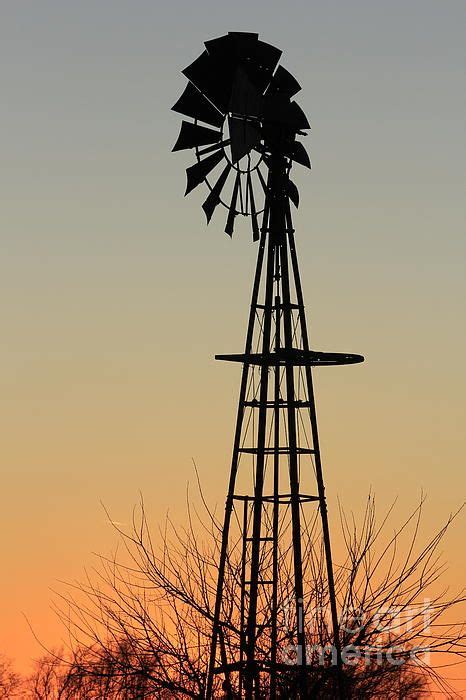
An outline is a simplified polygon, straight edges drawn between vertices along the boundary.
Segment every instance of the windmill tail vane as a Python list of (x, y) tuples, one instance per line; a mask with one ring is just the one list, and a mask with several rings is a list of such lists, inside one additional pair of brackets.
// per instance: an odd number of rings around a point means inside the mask
[[(235, 218), (240, 214), (250, 216), (253, 239), (259, 242), (245, 346), (243, 353), (219, 355), (215, 358), (235, 362), (242, 366), (236, 425), (220, 549), (205, 697), (251, 698), (312, 697), (315, 674), (306, 652), (311, 607), (318, 604), (312, 582), (317, 559), (323, 551), (333, 644), (336, 652), (335, 697), (344, 697), (340, 635), (328, 517), (313, 384), (313, 367), (361, 363), (364, 358), (356, 354), (315, 351), (310, 347), (290, 204), (299, 205), (299, 193), (289, 174), (294, 162), (310, 168), (309, 157), (299, 139), (310, 126), (300, 106), (291, 98), (301, 89), (295, 78), (278, 63), (282, 52), (258, 39), (258, 34), (233, 32), (205, 43), (205, 51), (183, 72), (189, 82), (173, 109), (194, 121), (184, 121), (174, 150), (194, 148), (197, 163), (187, 168), (187, 193), (205, 181), (209, 193), (202, 206), (209, 222), (219, 204), (226, 208), (226, 234), (233, 235)], [(231, 562), (239, 557), (239, 565), (232, 575)], [(232, 620), (232, 601), (236, 602), (237, 616)], [(294, 650), (293, 663), (288, 660), (290, 647)]]

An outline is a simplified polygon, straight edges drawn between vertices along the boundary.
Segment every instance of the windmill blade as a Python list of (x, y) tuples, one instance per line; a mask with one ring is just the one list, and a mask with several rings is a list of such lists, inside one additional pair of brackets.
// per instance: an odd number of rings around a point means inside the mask
[(295, 131), (302, 129), (309, 129), (310, 125), (303, 111), (295, 101), (291, 102), (283, 95), (278, 93), (264, 96), (264, 119), (272, 123), (279, 123)]
[(202, 156), (212, 152), (220, 148), (225, 148), (230, 145), (230, 139), (224, 139), (226, 140), (219, 141), (215, 144), (211, 146), (198, 150), (197, 156)]
[(232, 62), (236, 58), (235, 51), (235, 45), (232, 33), (228, 33), (228, 34), (206, 41), (204, 45), (209, 55), (216, 60)]
[(292, 146), (288, 153), (292, 160), (310, 169), (311, 165), (309, 157), (305, 148), (301, 142), (295, 141)]
[(292, 202), (297, 209), (299, 205), (299, 192), (297, 187), (294, 182), (289, 179), (288, 178), (287, 189), (287, 193), (289, 198)]
[(179, 99), (172, 108), (172, 110), (181, 114), (187, 116), (200, 120), (211, 125), (221, 127), (225, 118), (192, 83), (188, 82), (187, 86)]
[(209, 54), (217, 57), (222, 56), (230, 56), (237, 60), (244, 60), (250, 58), (254, 53), (255, 47), (258, 42), (258, 34), (245, 32), (231, 32), (220, 37), (204, 42)]
[(230, 97), (232, 80), (232, 66), (229, 67), (221, 62), (213, 59), (206, 50), (189, 66), (181, 72), (222, 112), (226, 113)]
[(227, 164), (202, 206), (207, 218), (207, 223), (209, 223), (216, 208), (220, 202), (220, 198), (222, 190), (225, 184), (231, 168), (230, 164)]
[(251, 219), (253, 234), (253, 242), (256, 242), (260, 237), (256, 210), (254, 197), (252, 183), (251, 174), (252, 173), (248, 172), (247, 181), (247, 187), (249, 195), (250, 206), (251, 214)]
[(229, 32), (228, 34), (205, 42), (205, 46), (209, 54), (218, 59), (225, 60), (225, 58), (231, 57), (236, 61), (252, 63), (262, 67), (267, 72), (273, 72), (282, 54), (282, 51), (271, 45), (258, 40), (258, 33), (238, 32)]
[(232, 162), (236, 163), (253, 148), (260, 143), (261, 138), (261, 134), (255, 126), (241, 118), (230, 117), (228, 118), (231, 143), (231, 150)]
[(261, 41), (257, 41), (253, 54), (245, 64), (246, 71), (250, 79), (259, 91), (263, 94), (271, 80), (275, 69), (282, 53), (279, 49), (271, 45)]
[(203, 160), (190, 167), (186, 170), (187, 176), (187, 185), (185, 193), (185, 196), (191, 192), (195, 187), (199, 185), (224, 157), (223, 150), (220, 150)]
[(275, 69), (282, 54), (282, 51), (271, 45), (265, 42), (258, 40), (250, 48), (249, 55), (243, 57), (247, 59), (247, 71), (249, 76), (252, 81), (262, 94), (268, 85), (272, 77), (273, 72)]
[(264, 195), (267, 195), (268, 191), (268, 186), (259, 167), (257, 167), (257, 173), (262, 187), (264, 192)]
[(259, 116), (262, 112), (262, 97), (258, 90), (251, 82), (241, 66), (236, 69), (229, 105), (229, 111), (241, 115), (250, 117)]
[(223, 132), (218, 131), (189, 122), (183, 120), (179, 136), (172, 150), (173, 151), (177, 151), (214, 143), (220, 141)]
[(228, 214), (227, 221), (225, 228), (225, 232), (231, 237), (233, 235), (234, 223), (235, 218), (238, 212), (236, 210), (236, 205), (240, 184), (240, 179), (241, 177), (240, 172), (237, 172)]
[(266, 71), (270, 73), (274, 71), (282, 54), (282, 51), (272, 45), (262, 41), (258, 41), (255, 48), (255, 55), (254, 57), (257, 63), (261, 65)]
[(296, 130), (300, 130), (302, 129), (307, 130), (311, 128), (308, 120), (304, 112), (300, 106), (294, 100), (290, 104), (290, 121), (292, 120), (293, 125)]
[(290, 98), (292, 97), (301, 90), (301, 86), (291, 73), (284, 68), (283, 66), (279, 65), (276, 70), (273, 76), (270, 84), (267, 90), (267, 94), (280, 94)]
[(231, 32), (216, 39), (204, 42), (209, 55), (224, 66), (231, 70), (241, 65), (248, 75), (251, 81), (261, 94), (269, 83), (282, 53), (279, 49), (264, 42), (258, 40), (258, 33)]

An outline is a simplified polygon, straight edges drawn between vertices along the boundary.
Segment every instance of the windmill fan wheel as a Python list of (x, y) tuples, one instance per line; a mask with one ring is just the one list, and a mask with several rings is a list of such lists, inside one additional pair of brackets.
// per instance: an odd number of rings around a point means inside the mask
[[(259, 238), (259, 216), (263, 212), (268, 190), (268, 176), (274, 157), (286, 158), (288, 174), (294, 161), (310, 168), (308, 153), (296, 136), (303, 136), (310, 127), (304, 112), (292, 98), (301, 88), (295, 78), (279, 64), (281, 50), (259, 40), (256, 33), (231, 32), (224, 36), (205, 42), (205, 50), (183, 73), (189, 81), (183, 93), (172, 109), (192, 121), (183, 120), (179, 136), (173, 150), (194, 149), (197, 163), (187, 168), (186, 195), (203, 182), (207, 185), (209, 192), (202, 206), (209, 222), (219, 204), (227, 210), (225, 232), (232, 236), (237, 215), (250, 216), (254, 241)], [(288, 176), (287, 196), (298, 207), (299, 197), (297, 188)]]

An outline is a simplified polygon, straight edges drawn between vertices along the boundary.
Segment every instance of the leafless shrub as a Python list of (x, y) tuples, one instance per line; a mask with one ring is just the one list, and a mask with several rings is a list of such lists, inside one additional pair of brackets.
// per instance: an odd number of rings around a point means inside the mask
[[(120, 538), (120, 550), (111, 558), (100, 556), (96, 567), (83, 582), (69, 585), (58, 595), (56, 610), (68, 632), (67, 651), (40, 667), (40, 685), (47, 687), (47, 672), (55, 678), (60, 668), (61, 695), (35, 694), (33, 698), (200, 698), (205, 690), (221, 534), (220, 522), (205, 506), (206, 517), (188, 506), (188, 526), (180, 529), (168, 517), (162, 529), (153, 538), (142, 499), (127, 531), (114, 524)], [(394, 534), (386, 538), (391, 511), (378, 523), (374, 498), (370, 495), (360, 527), (340, 510), (341, 531), (346, 555), (344, 562), (335, 564), (337, 597), (341, 613), (340, 627), (341, 645), (347, 655), (344, 669), (347, 698), (427, 698), (439, 692), (450, 697), (456, 697), (436, 669), (437, 656), (456, 664), (464, 659), (465, 625), (451, 622), (452, 611), (464, 601), (463, 592), (451, 597), (437, 587), (444, 568), (438, 548), (456, 516), (450, 516), (442, 528), (425, 544), (418, 545), (424, 499)], [(304, 602), (308, 648), (308, 685), (311, 698), (336, 698), (335, 673), (331, 652), (332, 634), (327, 613), (328, 601), (324, 555), (315, 522), (306, 525), (305, 544), (307, 596)], [(238, 584), (241, 563), (239, 555), (228, 560), (225, 582), (222, 643), (224, 656), (229, 663), (238, 657), (240, 610)], [(287, 602), (293, 593), (289, 551), (281, 552), (279, 650), (286, 661), (292, 637), (293, 620), (287, 620)], [(294, 668), (283, 663), (278, 682), (282, 698), (296, 696)], [(265, 630), (260, 639), (260, 650), (267, 658), (269, 638)], [(215, 688), (215, 697), (224, 697), (220, 679)]]
[(11, 698), (20, 697), (19, 693), (20, 691), (22, 682), (19, 674), (15, 672), (9, 659), (0, 654), (0, 699), (5, 700), (10, 700)]

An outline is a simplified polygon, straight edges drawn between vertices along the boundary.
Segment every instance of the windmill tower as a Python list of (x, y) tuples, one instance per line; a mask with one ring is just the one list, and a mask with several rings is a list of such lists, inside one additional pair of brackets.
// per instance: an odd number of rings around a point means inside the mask
[[(311, 584), (316, 560), (323, 561), (337, 671), (342, 665), (329, 528), (312, 377), (312, 367), (358, 363), (364, 360), (360, 355), (314, 351), (310, 348), (290, 205), (299, 206), (298, 190), (289, 175), (294, 162), (310, 168), (309, 158), (299, 138), (310, 128), (305, 114), (292, 98), (301, 88), (293, 76), (278, 63), (282, 52), (258, 39), (258, 34), (234, 32), (205, 43), (205, 50), (183, 73), (188, 79), (187, 87), (173, 109), (194, 121), (184, 121), (174, 150), (194, 148), (197, 162), (187, 169), (187, 194), (203, 181), (210, 190), (202, 206), (209, 222), (218, 205), (227, 211), (225, 232), (232, 237), (236, 216), (250, 216), (253, 238), (259, 244), (244, 353), (216, 356), (220, 359), (236, 362), (243, 366), (232, 458), (220, 548), (206, 697), (211, 698), (220, 684), (228, 697), (286, 697), (283, 683), (292, 680), (294, 697), (308, 698), (308, 664), (306, 649), (306, 616), (313, 593)], [(228, 613), (236, 600), (239, 618), (233, 623)], [(231, 561), (239, 562), (232, 574)]]

